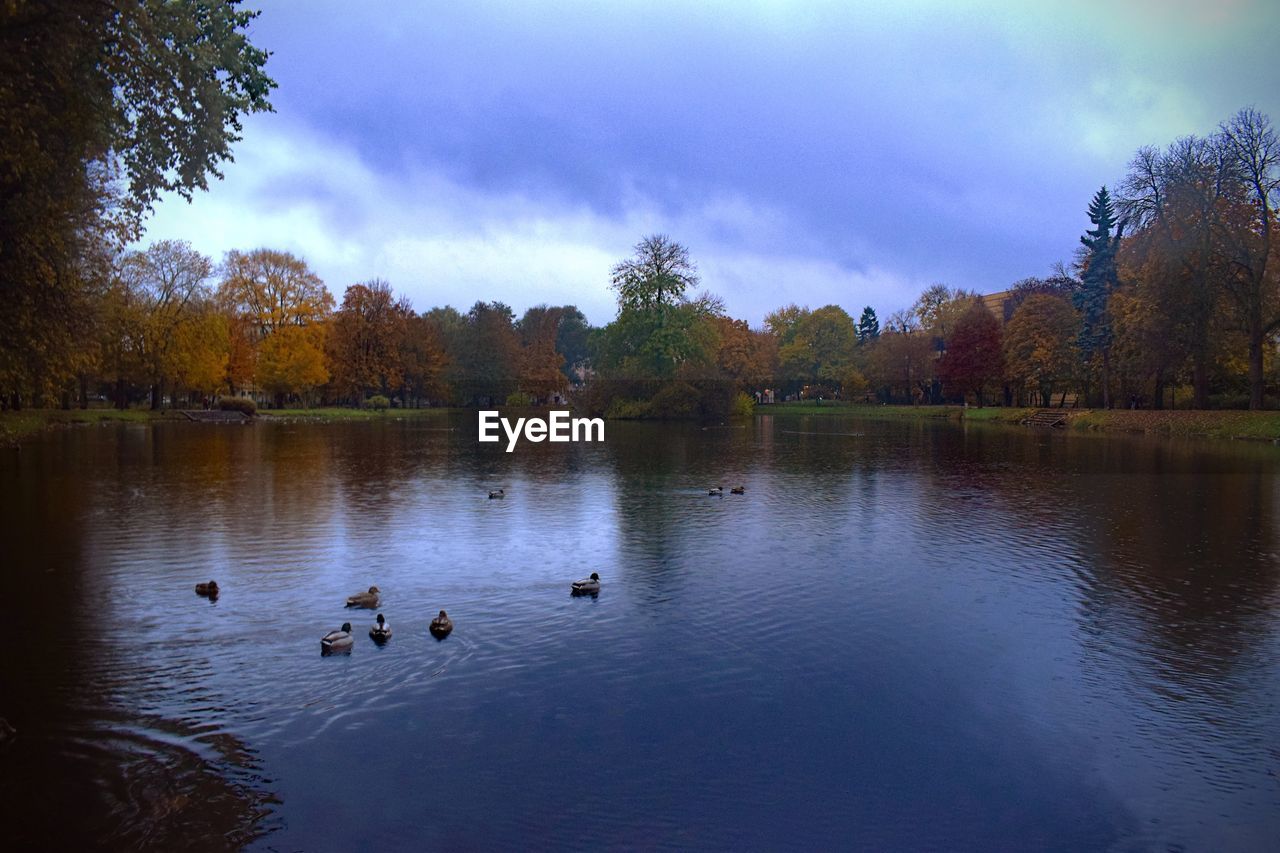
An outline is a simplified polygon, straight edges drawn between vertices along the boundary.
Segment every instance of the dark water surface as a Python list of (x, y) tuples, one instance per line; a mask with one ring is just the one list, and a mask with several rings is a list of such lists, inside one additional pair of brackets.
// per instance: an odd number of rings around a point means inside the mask
[[(67, 430), (0, 454), (1, 602), (6, 640), (0, 662), (0, 712), (20, 733), (0, 751), (0, 812), (6, 837), (17, 844), (288, 850), (552, 848), (1274, 850), (1280, 835), (1280, 450), (1267, 445), (1175, 442), (933, 423), (763, 416), (740, 428), (610, 423), (604, 445), (477, 446), (472, 419), (444, 416), (388, 422), (119, 426)], [(381, 649), (366, 637), (375, 612), (343, 610), (345, 596), (377, 583), (395, 637)], [(358, 636), (351, 655), (321, 658), (318, 638), (350, 618)], [(568, 582), (597, 570), (604, 581), (599, 598), (571, 599)], [(441, 607), (458, 627), (440, 643), (425, 628)], [(212, 576), (225, 590), (215, 604), (195, 596), (192, 585)], [(747, 486), (746, 496), (706, 497), (712, 484)]]

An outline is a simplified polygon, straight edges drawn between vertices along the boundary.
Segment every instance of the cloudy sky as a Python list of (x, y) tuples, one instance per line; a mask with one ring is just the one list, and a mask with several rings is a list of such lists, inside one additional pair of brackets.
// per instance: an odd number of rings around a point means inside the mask
[(381, 276), (420, 308), (498, 298), (520, 311), (534, 303), (577, 303), (595, 324), (612, 319), (609, 268), (644, 234), (663, 232), (688, 246), (707, 287), (753, 325), (781, 303), (872, 305), (883, 315), (908, 304), (933, 281), (990, 293), (1072, 257), (1091, 193), (1121, 176), (1136, 147), (1209, 131), (1240, 107), (1252, 104), (1280, 121), (1280, 5), (1268, 0), (1136, 0), (1132, 2), (698, 2), (292, 2), (263, 0), (251, 40), (274, 53), (267, 70), (279, 82), (273, 114), (251, 117), (224, 179), (191, 203), (167, 199), (151, 221), (147, 239), (185, 238), (216, 258), (229, 248), (280, 247), (304, 256), (338, 296), (351, 283)]

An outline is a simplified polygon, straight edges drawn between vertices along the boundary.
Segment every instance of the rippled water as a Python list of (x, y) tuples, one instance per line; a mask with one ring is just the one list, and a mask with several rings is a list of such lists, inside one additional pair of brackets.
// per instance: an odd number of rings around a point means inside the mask
[[(610, 423), (604, 445), (521, 445), (514, 454), (476, 443), (472, 418), (444, 416), (385, 422), (73, 428), (0, 455), (0, 511), (4, 526), (0, 594), (9, 638), (0, 665), (0, 712), (19, 732), (0, 752), (0, 818), (16, 843), (296, 850), (525, 847), (1272, 850), (1280, 829), (1280, 452), (1267, 445), (1177, 442), (931, 423), (763, 416), (742, 427)], [(366, 637), (375, 612), (343, 609), (345, 596), (376, 583), (395, 636), (382, 648)], [(318, 638), (349, 619), (358, 636), (350, 655), (321, 657)], [(604, 584), (598, 598), (571, 598), (568, 583), (597, 570)], [(425, 628), (442, 607), (457, 627), (440, 643)], [(224, 590), (212, 604), (191, 590), (212, 576)], [(713, 484), (746, 485), (746, 496), (706, 497)]]

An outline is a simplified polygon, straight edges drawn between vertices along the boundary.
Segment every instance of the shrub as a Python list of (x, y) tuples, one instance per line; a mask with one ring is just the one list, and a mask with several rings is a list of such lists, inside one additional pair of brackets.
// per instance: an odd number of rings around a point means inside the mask
[(390, 408), (390, 401), (386, 396), (380, 395), (374, 395), (363, 401), (362, 406), (367, 409), (384, 410)]
[(733, 399), (731, 407), (731, 415), (735, 417), (751, 417), (754, 413), (755, 403), (753, 398), (749, 395), (743, 392), (738, 392)]
[(644, 418), (648, 411), (648, 406), (642, 401), (618, 397), (610, 401), (604, 415), (608, 419), (637, 419)]
[(531, 406), (535, 403), (531, 395), (518, 391), (510, 394), (506, 397), (505, 405), (513, 407)]
[(226, 411), (239, 411), (246, 415), (251, 417), (256, 415), (256, 404), (252, 398), (223, 396), (219, 398), (218, 405), (218, 409)]
[(648, 406), (650, 416), (663, 419), (686, 419), (698, 417), (699, 413), (701, 396), (696, 388), (685, 382), (671, 382), (664, 385), (651, 399)]

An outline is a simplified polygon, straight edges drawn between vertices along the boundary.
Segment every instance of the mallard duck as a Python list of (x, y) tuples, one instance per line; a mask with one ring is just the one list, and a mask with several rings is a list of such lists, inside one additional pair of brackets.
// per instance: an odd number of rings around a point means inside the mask
[(495, 491), (489, 491), (488, 495), (489, 499), (503, 499), (505, 495), (504, 489), (501, 488)]
[(719, 486), (708, 489), (708, 496), (723, 496), (723, 488)]
[(343, 623), (341, 629), (327, 633), (321, 640), (322, 654), (348, 650), (352, 647), (354, 641), (351, 632), (351, 623)]
[(441, 610), (438, 616), (432, 620), (429, 626), (429, 630), (431, 634), (441, 640), (453, 630), (453, 624), (445, 610)]
[(198, 595), (210, 597), (216, 597), (219, 593), (219, 587), (215, 581), (211, 580), (208, 583), (196, 583), (195, 590)]
[(598, 593), (600, 589), (600, 581), (598, 573), (592, 572), (589, 578), (575, 581), (572, 583), (571, 592), (575, 595), (593, 595)]
[(358, 593), (347, 598), (346, 603), (346, 607), (358, 607), (372, 609), (377, 607), (379, 603), (379, 595), (380, 589), (376, 586), (371, 586), (367, 592)]
[(391, 637), (392, 632), (391, 627), (385, 620), (383, 614), (379, 613), (376, 618), (376, 624), (370, 628), (369, 635), (376, 641), (385, 641)]
[(745, 486), (739, 486), (731, 488), (731, 494), (736, 495), (745, 495)]

